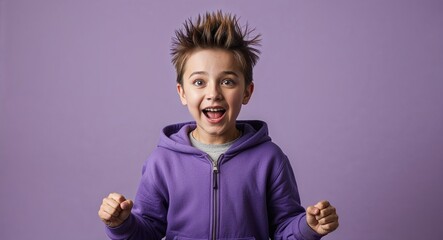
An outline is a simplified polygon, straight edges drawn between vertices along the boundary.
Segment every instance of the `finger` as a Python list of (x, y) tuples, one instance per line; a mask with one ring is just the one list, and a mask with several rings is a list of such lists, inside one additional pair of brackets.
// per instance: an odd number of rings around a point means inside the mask
[(120, 214), (121, 210), (119, 206), (117, 207), (119, 208), (115, 208), (109, 205), (105, 204), (103, 206), (102, 204), (101, 210), (104, 212), (109, 213), (107, 214), (111, 215), (115, 217), (118, 217)]
[(112, 215), (104, 211), (100, 210), (98, 213), (99, 216), (101, 220), (105, 222), (105, 221), (109, 221), (113, 219)]
[(331, 223), (338, 222), (338, 216), (334, 214), (332, 215), (330, 215), (325, 217), (318, 220), (318, 223), (321, 225), (326, 225)]
[(320, 214), (320, 210), (317, 208), (313, 206), (309, 206), (308, 208), (307, 206), (306, 212), (307, 214), (315, 216), (319, 214)]
[(320, 209), (320, 210), (328, 207), (329, 205), (330, 207), (330, 203), (328, 201), (324, 200), (319, 202), (314, 206), (319, 209)]
[(114, 199), (116, 202), (121, 203), (127, 199), (122, 195), (118, 193), (112, 193), (110, 194), (109, 194), (108, 198)]
[(321, 212), (316, 216), (317, 220), (319, 220), (327, 216), (334, 214), (336, 214), (336, 211), (335, 207), (331, 206), (328, 207), (319, 211)]
[(329, 233), (337, 229), (339, 225), (338, 221), (334, 221), (336, 222), (328, 223), (330, 224), (320, 225), (320, 228), (327, 232), (328, 233)]
[(105, 198), (104, 200), (103, 198), (103, 202), (100, 208), (104, 211), (114, 216), (118, 216), (122, 210), (119, 203), (117, 202), (113, 199), (109, 198)]
[(109, 198), (105, 198), (104, 200), (103, 198), (103, 202), (101, 206), (104, 210), (105, 208), (107, 212), (111, 214), (115, 214), (113, 213), (115, 212), (119, 213), (121, 210), (120, 204), (113, 199)]
[(104, 198), (102, 203), (102, 207), (104, 205), (108, 205), (112, 207), (112, 208), (116, 208), (116, 209), (120, 207), (120, 203), (115, 200), (116, 199), (110, 198)]

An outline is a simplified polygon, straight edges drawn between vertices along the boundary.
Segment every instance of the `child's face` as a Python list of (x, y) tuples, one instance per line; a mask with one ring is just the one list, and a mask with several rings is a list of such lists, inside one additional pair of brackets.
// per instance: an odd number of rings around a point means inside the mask
[(194, 131), (193, 136), (201, 142), (208, 144), (219, 144), (228, 142), (232, 140), (237, 136), (236, 121), (241, 109), (242, 104), (247, 104), (253, 91), (253, 83), (245, 87), (245, 80), (240, 68), (235, 60), (233, 53), (225, 50), (213, 49), (201, 49), (193, 52), (187, 59), (185, 66), (182, 85), (177, 84), (177, 88), (182, 104), (187, 106), (189, 111), (197, 124), (197, 128)]

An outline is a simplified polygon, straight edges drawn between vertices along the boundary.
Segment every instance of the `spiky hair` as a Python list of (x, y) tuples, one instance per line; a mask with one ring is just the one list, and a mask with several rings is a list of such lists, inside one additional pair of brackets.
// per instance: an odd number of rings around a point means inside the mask
[(172, 62), (176, 68), (177, 78), (177, 83), (183, 84), (184, 66), (190, 54), (196, 49), (222, 49), (232, 52), (244, 75), (246, 85), (249, 85), (253, 79), (253, 68), (258, 60), (260, 52), (256, 47), (260, 45), (260, 34), (251, 36), (254, 29), (250, 30), (247, 24), (242, 28), (238, 23), (238, 19), (235, 15), (227, 14), (223, 14), (222, 11), (212, 12), (207, 12), (204, 16), (199, 15), (194, 23), (190, 17), (183, 25), (183, 28), (175, 31), (175, 36), (172, 41), (171, 56), (172, 54)]

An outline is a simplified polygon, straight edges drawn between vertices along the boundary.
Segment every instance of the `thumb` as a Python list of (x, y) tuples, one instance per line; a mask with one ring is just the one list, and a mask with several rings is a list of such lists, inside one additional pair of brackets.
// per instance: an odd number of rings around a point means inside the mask
[(318, 224), (318, 221), (316, 217), (320, 212), (320, 210), (313, 206), (308, 206), (306, 210), (306, 219), (307, 223), (311, 228), (315, 230)]
[(315, 216), (319, 214), (320, 212), (321, 211), (317, 208), (313, 206), (309, 206), (308, 208), (307, 206), (306, 212), (308, 215)]
[(121, 203), (120, 202), (120, 207), (122, 210), (119, 216), (119, 219), (122, 221), (124, 221), (130, 216), (132, 207), (133, 207), (133, 202), (130, 200), (126, 200)]
[(126, 200), (120, 203), (120, 206), (123, 211), (130, 211), (132, 209), (133, 205), (133, 201), (129, 199)]

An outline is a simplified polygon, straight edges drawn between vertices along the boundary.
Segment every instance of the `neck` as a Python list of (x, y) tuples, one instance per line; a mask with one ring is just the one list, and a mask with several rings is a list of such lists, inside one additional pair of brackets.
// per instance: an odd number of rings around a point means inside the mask
[(201, 135), (196, 127), (191, 133), (195, 140), (196, 140), (201, 143), (206, 144), (213, 144), (211, 145), (219, 144), (223, 144), (234, 141), (236, 139), (240, 136), (240, 131), (236, 128), (235, 128), (231, 131), (228, 133), (221, 135), (208, 135), (205, 137)]

